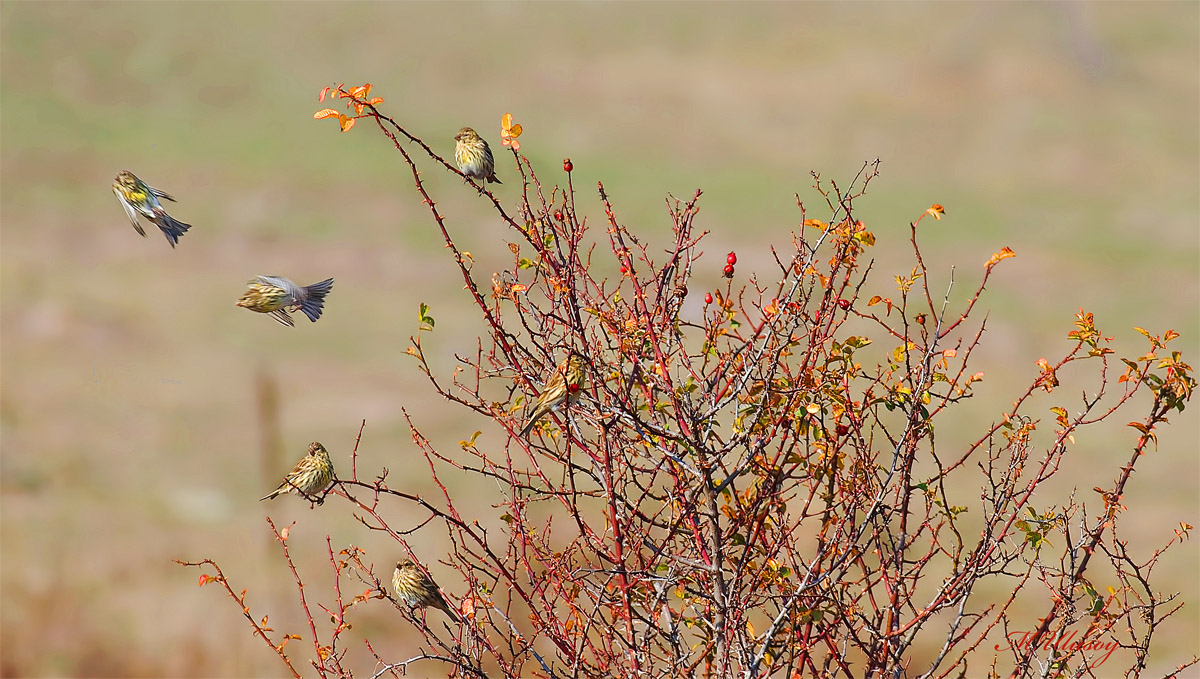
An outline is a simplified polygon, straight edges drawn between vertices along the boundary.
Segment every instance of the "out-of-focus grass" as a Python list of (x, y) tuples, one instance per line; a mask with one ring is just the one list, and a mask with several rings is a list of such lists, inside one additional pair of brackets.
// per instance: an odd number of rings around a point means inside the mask
[[(390, 468), (393, 482), (429, 489), (399, 409), (406, 407), (426, 433), (449, 445), (482, 426), (433, 401), (404, 349), (421, 300), (434, 306), (439, 364), (473, 348), (474, 317), (400, 159), (367, 124), (343, 136), (327, 121), (310, 120), (325, 84), (373, 82), (386, 111), (443, 152), (463, 124), (480, 128), (498, 150), (497, 119), (510, 110), (527, 129), (523, 149), (547, 179), (571, 155), (580, 207), (596, 221), (595, 182), (603, 179), (623, 221), (654, 240), (668, 232), (663, 199), (705, 189), (700, 225), (711, 230), (707, 252), (739, 251), (739, 275), (770, 272), (768, 244), (785, 246), (799, 221), (793, 192), (822, 217), (808, 171), (845, 183), (867, 159), (881, 158), (883, 172), (858, 210), (878, 237), (878, 286), (909, 267), (906, 224), (934, 201), (948, 206), (949, 220), (922, 223), (926, 257), (941, 288), (956, 265), (955, 301), (972, 288), (988, 255), (1003, 245), (1016, 249), (989, 289), (990, 331), (976, 364), (989, 378), (971, 410), (981, 418), (943, 436), (970, 438), (1035, 374), (1034, 359), (1062, 352), (1077, 307), (1093, 311), (1127, 356), (1144, 351), (1130, 325), (1185, 332), (1179, 345), (1195, 364), (1199, 320), (1197, 5), (572, 5), (8, 3), (0, 5), (0, 240), (2, 573), (2, 674), (175, 675), (275, 675), (278, 668), (228, 603), (169, 559), (213, 556), (281, 630), (300, 630), (294, 597), (261, 518), (265, 510), (294, 530), (302, 574), (324, 587), (323, 536), (361, 545), (383, 564), (396, 550), (329, 504), (314, 513), (298, 502), (255, 503), (293, 460), (261, 460), (253, 384), (259, 369), (278, 376), (289, 455), (318, 438), (345, 459), (361, 419), (368, 419), (359, 469)], [(1147, 545), (1164, 542), (1178, 520), (1197, 524), (1195, 409), (1177, 417), (1135, 479), (1127, 502)], [(337, 276), (324, 319), (288, 331), (232, 305), (244, 280), (256, 273), (278, 273), (306, 282)], [(507, 258), (503, 231), (459, 180), (427, 164), (425, 174), (457, 238), (478, 257), (482, 281)], [(153, 227), (146, 241), (134, 235), (107, 186), (123, 167), (179, 197), (171, 212), (195, 225), (173, 252)], [(1169, 666), (1197, 635), (1194, 547), (1162, 563), (1162, 589), (1182, 591), (1188, 605), (1151, 660)], [(1117, 425), (1082, 443), (1081, 489), (1110, 478), (1133, 440)], [(362, 612), (356, 632), (386, 631), (403, 648), (402, 624), (380, 604)], [(719, 285), (719, 263), (706, 259), (691, 290)], [(517, 189), (511, 159), (501, 152), (502, 196), (511, 201)], [(428, 528), (418, 536), (431, 561), (445, 546)], [(480, 498), (477, 514), (489, 515), (487, 489), (457, 489)], [(397, 507), (397, 526), (422, 520)]]

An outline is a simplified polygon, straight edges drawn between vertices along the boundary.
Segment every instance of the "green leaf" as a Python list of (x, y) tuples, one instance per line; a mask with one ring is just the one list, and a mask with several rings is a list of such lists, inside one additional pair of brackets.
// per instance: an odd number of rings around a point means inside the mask
[(419, 330), (422, 331), (432, 331), (437, 323), (434, 318), (428, 314), (429, 309), (428, 305), (422, 302), (419, 307), (419, 313), (418, 320), (420, 325)]

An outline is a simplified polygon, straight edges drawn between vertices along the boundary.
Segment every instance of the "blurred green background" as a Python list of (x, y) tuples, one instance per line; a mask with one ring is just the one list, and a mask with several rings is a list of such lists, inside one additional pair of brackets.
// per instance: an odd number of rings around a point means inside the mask
[[(787, 247), (799, 220), (794, 193), (822, 218), (809, 170), (846, 184), (866, 160), (882, 159), (882, 173), (857, 209), (877, 238), (877, 292), (911, 266), (907, 224), (935, 201), (947, 206), (948, 219), (922, 222), (923, 252), (941, 290), (956, 267), (956, 295), (976, 286), (987, 257), (1004, 245), (1019, 254), (1000, 268), (985, 298), (989, 331), (973, 365), (988, 374), (962, 436), (980, 431), (1035, 377), (1037, 358), (1062, 355), (1076, 310), (1090, 310), (1124, 357), (1146, 351), (1133, 326), (1184, 333), (1176, 345), (1195, 366), (1200, 348), (1200, 6), (1195, 3), (1015, 4), (736, 4), (64, 3), (0, 3), (0, 161), (2, 504), (0, 669), (4, 676), (279, 676), (279, 666), (224, 595), (170, 560), (212, 557), (277, 630), (303, 633), (292, 583), (266, 530), (264, 512), (293, 527), (292, 548), (313, 592), (329, 589), (323, 536), (360, 545), (379, 563), (395, 562), (396, 545), (364, 530), (337, 501), (314, 512), (295, 497), (257, 504), (311, 440), (322, 440), (344, 465), (362, 419), (367, 419), (358, 470), (391, 469), (393, 485), (429, 493), (426, 463), (415, 454), (401, 408), (428, 434), (448, 445), (486, 426), (437, 400), (404, 351), (422, 300), (433, 307), (437, 364), (473, 349), (480, 326), (399, 155), (369, 124), (342, 136), (332, 122), (311, 120), (323, 85), (371, 82), (386, 112), (445, 154), (458, 127), (472, 125), (499, 149), (498, 120), (508, 111), (524, 126), (523, 150), (551, 183), (564, 156), (573, 158), (580, 210), (596, 224), (595, 181), (603, 180), (625, 224), (654, 241), (669, 234), (663, 198), (705, 190), (698, 226), (711, 231), (692, 292), (717, 287), (725, 251), (739, 251), (739, 274), (771, 272), (769, 245)], [(1181, 520), (1198, 526), (1198, 405), (1165, 430), (1129, 485), (1123, 527), (1144, 551), (1166, 542)], [(459, 179), (426, 162), (423, 175), (461, 245), (476, 254), (482, 282), (507, 259), (506, 231)], [(281, 273), (303, 284), (337, 277), (324, 318), (290, 330), (233, 306), (247, 277)], [(1186, 608), (1170, 621), (1150, 664), (1163, 673), (1197, 651), (1196, 543), (1185, 543), (1160, 564), (1160, 590), (1181, 592)], [(147, 240), (135, 235), (109, 187), (121, 168), (178, 197), (170, 212), (193, 227), (174, 252), (152, 225)], [(1108, 430), (1080, 441), (1070, 481), (1088, 501), (1129, 455), (1136, 408)], [(377, 602), (360, 610), (350, 644), (361, 661), (363, 634), (396, 658), (409, 657), (415, 643), (395, 613)], [(269, 431), (259, 410), (258, 377), (278, 385), (284, 457), (263, 454)], [(498, 193), (514, 212), (518, 187), (511, 159), (500, 152)], [(438, 576), (445, 533), (428, 527), (414, 535)], [(411, 528), (426, 516), (397, 504), (392, 525)], [(493, 488), (467, 509), (490, 517)], [(699, 315), (699, 294), (691, 294), (684, 313)], [(440, 583), (457, 596), (462, 583)]]

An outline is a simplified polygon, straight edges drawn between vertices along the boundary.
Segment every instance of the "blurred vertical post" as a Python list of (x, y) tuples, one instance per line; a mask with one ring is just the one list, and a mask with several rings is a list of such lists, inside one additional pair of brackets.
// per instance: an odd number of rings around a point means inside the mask
[(260, 485), (267, 490), (274, 488), (278, 481), (287, 470), (284, 466), (283, 456), (284, 448), (282, 438), (279, 411), (279, 393), (277, 380), (271, 372), (261, 367), (256, 374), (256, 399), (258, 411), (258, 423), (260, 431), (260, 462), (263, 481)]

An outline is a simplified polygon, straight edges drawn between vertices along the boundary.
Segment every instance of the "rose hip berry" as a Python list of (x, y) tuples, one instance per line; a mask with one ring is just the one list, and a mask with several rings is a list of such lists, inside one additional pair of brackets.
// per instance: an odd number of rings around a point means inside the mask
[(736, 253), (731, 251), (727, 256), (727, 264), (731, 265), (735, 265), (737, 262), (737, 258)]
[(713, 302), (713, 298), (711, 294), (712, 293), (706, 293), (704, 297), (704, 302), (707, 306)]
[(840, 299), (836, 302), (841, 309), (845, 310), (850, 308), (850, 301), (846, 299)]
[(573, 169), (573, 165), (570, 158), (564, 158), (563, 163), (563, 168), (565, 172), (570, 173)]
[(724, 273), (725, 277), (729, 278), (733, 276), (734, 272), (734, 266), (731, 264), (727, 264), (724, 268)]

